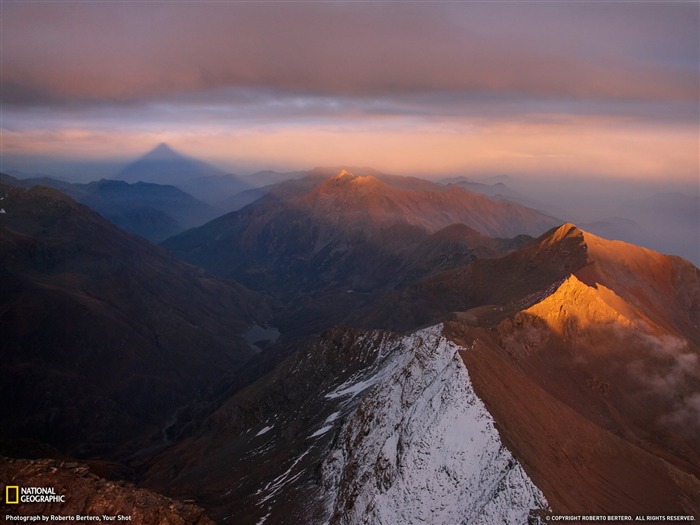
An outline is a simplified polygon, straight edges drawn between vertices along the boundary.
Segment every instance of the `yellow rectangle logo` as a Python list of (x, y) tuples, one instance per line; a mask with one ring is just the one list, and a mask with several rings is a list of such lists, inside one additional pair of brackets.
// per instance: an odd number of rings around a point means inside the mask
[(19, 504), (19, 486), (6, 486), (5, 499), (5, 504)]

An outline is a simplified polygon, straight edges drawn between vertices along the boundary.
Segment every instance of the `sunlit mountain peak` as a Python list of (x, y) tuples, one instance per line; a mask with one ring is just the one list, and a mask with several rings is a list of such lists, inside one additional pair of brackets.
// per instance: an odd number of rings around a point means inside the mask
[(648, 328), (652, 323), (612, 290), (598, 283), (594, 286), (590, 286), (580, 281), (573, 273), (565, 280), (553, 294), (524, 312), (544, 319), (550, 327), (558, 333), (563, 334), (569, 323), (574, 323), (578, 329), (584, 328), (590, 325), (615, 325), (641, 329)]
[(342, 168), (337, 175), (333, 177), (333, 180), (347, 180), (355, 177), (355, 176), (346, 170), (346, 169)]

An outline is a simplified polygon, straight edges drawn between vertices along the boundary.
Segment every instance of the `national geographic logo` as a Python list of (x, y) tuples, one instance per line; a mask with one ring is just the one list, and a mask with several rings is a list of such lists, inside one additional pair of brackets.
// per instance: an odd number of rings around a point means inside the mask
[(19, 486), (6, 486), (5, 495), (5, 504), (19, 504)]
[(8, 485), (5, 488), (5, 504), (33, 503), (65, 503), (65, 495), (57, 494), (54, 487), (24, 487)]

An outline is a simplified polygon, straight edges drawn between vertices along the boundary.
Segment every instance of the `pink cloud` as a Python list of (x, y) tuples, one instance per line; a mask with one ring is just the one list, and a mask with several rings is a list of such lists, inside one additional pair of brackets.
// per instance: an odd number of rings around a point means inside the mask
[(222, 87), (260, 87), (329, 95), (375, 96), (432, 91), (499, 91), (519, 96), (536, 95), (582, 98), (627, 98), (661, 100), (696, 100), (698, 84), (697, 61), (689, 47), (697, 45), (697, 5), (672, 4), (661, 10), (652, 5), (628, 5), (625, 10), (600, 4), (590, 6), (543, 4), (416, 4), (220, 3), (128, 3), (7, 3), (3, 23), (3, 80), (6, 100), (28, 104), (57, 101), (127, 101)]

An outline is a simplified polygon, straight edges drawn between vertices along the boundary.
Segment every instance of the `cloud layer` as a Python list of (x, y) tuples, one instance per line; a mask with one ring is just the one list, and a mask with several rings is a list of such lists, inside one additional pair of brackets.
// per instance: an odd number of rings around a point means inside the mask
[(413, 4), (331, 3), (108, 3), (8, 3), (5, 8), (3, 28), (3, 91), (9, 104), (47, 104), (76, 101), (130, 101), (225, 87), (268, 88), (309, 94), (379, 96), (437, 91), (498, 92), (576, 98), (626, 98), (660, 100), (687, 100), (697, 98), (697, 45), (697, 4), (664, 5), (501, 3), (417, 3)]
[[(183, 140), (193, 132), (235, 137), (242, 133), (291, 132), (291, 136), (334, 136), (333, 149), (343, 149), (338, 142), (368, 131), (358, 146), (382, 136), (393, 141), (413, 131), (415, 138), (433, 134), (435, 129), (458, 130), (460, 138), (480, 129), (479, 144), (506, 130), (520, 130), (523, 146), (515, 154), (532, 155), (530, 130), (537, 127), (541, 139), (565, 129), (576, 135), (623, 128), (632, 136), (647, 137), (651, 127), (666, 138), (683, 135), (683, 148), (689, 135), (697, 132), (699, 75), (698, 42), (700, 5), (686, 2), (641, 3), (435, 2), (276, 2), (254, 3), (222, 2), (6, 2), (2, 3), (2, 94), (4, 151), (30, 151), (30, 139), (40, 134), (72, 135), (113, 133), (135, 137), (175, 134)], [(377, 157), (357, 150), (356, 164)], [(549, 153), (563, 155), (559, 139)], [(315, 164), (313, 152), (307, 152), (308, 163)], [(686, 165), (680, 169), (687, 175), (693, 167)]]

